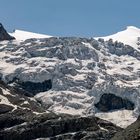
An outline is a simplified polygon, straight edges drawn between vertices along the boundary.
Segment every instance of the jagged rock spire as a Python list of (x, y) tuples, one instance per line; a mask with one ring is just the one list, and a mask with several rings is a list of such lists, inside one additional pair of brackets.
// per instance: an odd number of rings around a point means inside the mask
[(16, 39), (14, 37), (10, 36), (4, 28), (2, 24), (0, 22), (0, 41), (7, 40), (11, 40)]

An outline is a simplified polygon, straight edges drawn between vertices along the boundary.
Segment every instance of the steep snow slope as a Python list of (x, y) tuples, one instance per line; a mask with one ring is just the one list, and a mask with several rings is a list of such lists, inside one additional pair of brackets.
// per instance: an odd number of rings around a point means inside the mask
[(34, 38), (48, 38), (52, 36), (46, 35), (35, 33), (30, 32), (21, 30), (16, 30), (12, 33), (9, 33), (10, 35), (16, 38), (16, 40), (22, 40), (23, 41), (27, 39)]
[[(53, 37), (44, 39), (29, 39), (24, 41), (18, 42), (13, 41), (5, 42), (0, 42), (0, 76), (2, 80), (10, 84), (14, 85), (28, 82), (37, 83), (42, 83), (47, 80), (50, 80), (52, 84), (52, 88), (48, 91), (44, 91), (44, 87), (38, 91), (38, 93), (35, 97), (41, 102), (43, 102), (45, 107), (49, 110), (58, 113), (65, 113), (77, 115), (92, 115), (94, 114), (100, 117), (114, 122), (118, 125), (124, 127), (135, 121), (140, 112), (140, 53), (138, 47), (134, 45), (134, 40), (136, 45), (137, 39), (139, 35), (137, 34), (133, 40), (132, 46), (129, 46), (122, 43), (117, 42), (113, 42), (112, 40), (107, 41), (84, 38), (69, 37), (57, 38)], [(103, 112), (96, 108), (95, 104), (99, 102), (101, 95), (111, 93), (124, 99), (128, 99), (135, 104), (135, 108), (131, 110), (126, 109), (130, 104), (124, 106), (123, 102), (119, 102), (115, 103), (112, 99), (113, 110), (108, 110), (107, 112)], [(122, 104), (122, 108), (118, 109), (115, 108), (116, 104)], [(135, 30), (131, 30), (131, 35), (135, 34)], [(110, 109), (104, 106), (102, 106), (106, 109)], [(118, 115), (120, 117), (114, 117)]]
[(99, 37), (102, 38), (105, 40), (113, 39), (113, 41), (118, 41), (128, 45), (132, 46), (136, 49), (140, 51), (140, 29), (136, 27), (132, 26), (128, 26), (126, 30), (118, 32), (118, 33), (108, 36), (104, 37)]

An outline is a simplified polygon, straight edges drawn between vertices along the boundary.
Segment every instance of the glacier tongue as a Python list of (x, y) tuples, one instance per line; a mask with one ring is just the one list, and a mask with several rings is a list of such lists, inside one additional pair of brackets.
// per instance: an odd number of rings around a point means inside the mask
[[(14, 41), (0, 42), (0, 75), (1, 79), (8, 83), (15, 83), (17, 78), (19, 82), (25, 82), (42, 83), (46, 80), (50, 80), (52, 84), (52, 88), (48, 91), (43, 92), (39, 93), (35, 96), (36, 99), (44, 103), (44, 105), (48, 110), (53, 111), (57, 113), (66, 113), (76, 115), (90, 115), (94, 114), (111, 121), (115, 123), (124, 127), (135, 121), (140, 112), (140, 53), (138, 47), (124, 41), (128, 45), (118, 42), (113, 42), (112, 40), (106, 41), (111, 37), (104, 38), (105, 42), (103, 39), (96, 40), (92, 38), (61, 37), (57, 37), (45, 38), (48, 36), (33, 36), (27, 33), (27, 38), (24, 38), (25, 34), (18, 31), (19, 34), (23, 41), (19, 42)], [(100, 97), (106, 93), (106, 94), (110, 93), (122, 98), (130, 101), (135, 104), (135, 110), (124, 110), (123, 108), (119, 110), (114, 110), (108, 113), (113, 115), (107, 115), (106, 112), (102, 112), (95, 107), (95, 104), (100, 101)], [(129, 27), (125, 32), (130, 32), (135, 32), (135, 28)], [(124, 117), (123, 113), (126, 113), (130, 115), (128, 117)], [(135, 33), (137, 34), (131, 38), (135, 37), (135, 42), (139, 34)], [(119, 115), (119, 119), (115, 121), (116, 115)], [(120, 34), (125, 35), (124, 32)], [(129, 33), (127, 37), (130, 37)]]

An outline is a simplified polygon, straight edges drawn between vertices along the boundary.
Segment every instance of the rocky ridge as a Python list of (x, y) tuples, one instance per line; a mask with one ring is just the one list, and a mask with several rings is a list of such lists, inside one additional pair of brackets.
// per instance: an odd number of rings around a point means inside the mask
[(46, 111), (42, 105), (35, 100), (30, 97), (23, 95), (21, 90), (18, 91), (12, 87), (11, 87), (0, 81), (0, 115), (0, 139), (3, 140), (14, 140), (18, 139), (23, 140), (28, 140), (40, 138), (44, 138), (46, 139), (48, 138), (52, 140), (63, 139), (71, 139), (75, 140), (86, 139), (104, 139), (108, 140), (114, 136), (114, 134), (122, 129), (109, 122), (100, 119), (94, 116), (87, 117), (73, 116), (65, 114), (60, 114), (58, 115), (52, 112), (50, 112)]

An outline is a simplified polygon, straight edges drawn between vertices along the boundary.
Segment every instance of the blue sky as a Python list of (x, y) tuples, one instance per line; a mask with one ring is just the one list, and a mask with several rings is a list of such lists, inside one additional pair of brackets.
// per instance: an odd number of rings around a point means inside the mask
[(140, 14), (139, 16), (140, 8), (140, 0), (0, 0), (0, 22), (2, 22), (9, 32), (15, 29), (21, 29), (29, 31), (47, 34), (57, 36), (79, 36), (83, 37), (102, 36), (109, 35), (121, 30), (125, 29), (126, 26), (131, 25), (135, 26), (140, 27)]

